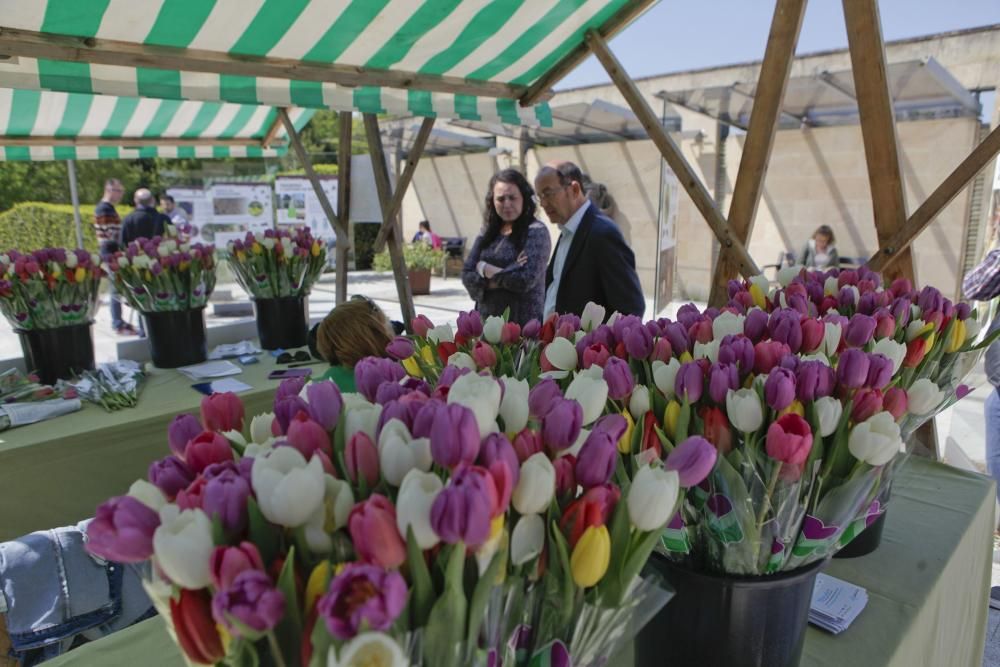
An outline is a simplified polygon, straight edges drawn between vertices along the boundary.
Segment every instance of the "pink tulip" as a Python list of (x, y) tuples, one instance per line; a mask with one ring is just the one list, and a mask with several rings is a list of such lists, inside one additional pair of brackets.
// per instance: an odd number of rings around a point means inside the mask
[(202, 422), (206, 430), (223, 432), (233, 430), (242, 432), (244, 417), (244, 407), (241, 400), (235, 393), (226, 392), (224, 393), (215, 393), (202, 399), (201, 406)]
[(94, 518), (87, 527), (87, 551), (106, 560), (124, 563), (137, 563), (148, 559), (153, 553), (153, 535), (160, 522), (158, 514), (153, 510), (131, 496), (120, 496), (108, 500), (98, 506)]
[(434, 326), (432, 321), (426, 315), (417, 315), (411, 323), (411, 328), (414, 334), (423, 338), (426, 338), (428, 333)]
[(673, 354), (671, 343), (666, 337), (660, 337), (654, 344), (651, 359), (652, 362), (657, 360), (668, 363)]
[(883, 409), (887, 411), (897, 420), (905, 414), (908, 406), (908, 398), (905, 390), (898, 387), (892, 387), (886, 391), (883, 400)]
[(291, 421), (288, 427), (286, 435), (287, 442), (298, 450), (307, 460), (311, 458), (314, 452), (321, 451), (329, 455), (331, 451), (330, 437), (325, 429), (300, 411)]
[(824, 324), (820, 320), (811, 318), (805, 318), (801, 320), (802, 337), (802, 341), (800, 350), (805, 353), (811, 353), (815, 351), (823, 341), (825, 330)]
[(512, 322), (508, 322), (503, 325), (501, 332), (501, 343), (506, 344), (515, 344), (521, 339), (521, 327), (519, 324)]
[(766, 451), (771, 458), (786, 464), (794, 466), (802, 464), (807, 459), (812, 446), (813, 436), (808, 423), (800, 415), (789, 413), (781, 417), (768, 428), (766, 439)]
[(237, 546), (217, 546), (212, 552), (210, 558), (210, 574), (213, 587), (218, 591), (228, 588), (237, 575), (246, 570), (254, 570), (265, 571), (262, 558), (256, 546), (252, 543), (244, 541)]
[(357, 431), (349, 440), (346, 447), (345, 456), (346, 471), (352, 483), (357, 483), (359, 478), (363, 478), (371, 489), (379, 480), (379, 467), (378, 454), (375, 446), (370, 437), (362, 431)]
[(398, 531), (395, 508), (389, 499), (379, 494), (373, 494), (367, 500), (357, 504), (351, 511), (348, 521), (348, 529), (358, 557), (363, 562), (379, 565), (387, 569), (397, 568), (405, 561), (406, 551), (404, 542)]
[(213, 463), (220, 463), (233, 460), (233, 453), (228, 441), (222, 435), (206, 430), (191, 440), (187, 445), (184, 458), (189, 468), (196, 473), (200, 473)]
[(882, 411), (884, 406), (884, 402), (883, 395), (880, 389), (862, 388), (854, 396), (851, 414), (851, 418), (856, 424), (865, 421), (876, 413)]
[(525, 428), (516, 435), (512, 443), (515, 452), (519, 463), (523, 464), (528, 458), (542, 450), (542, 444), (539, 433), (533, 431), (529, 428)]
[(492, 346), (488, 343), (480, 340), (476, 342), (475, 346), (473, 347), (472, 354), (473, 359), (479, 368), (493, 368), (497, 362), (496, 354)]
[(582, 365), (584, 369), (590, 368), (591, 366), (596, 365), (600, 367), (604, 367), (611, 355), (611, 351), (602, 343), (596, 343), (584, 349), (582, 357), (583, 362)]

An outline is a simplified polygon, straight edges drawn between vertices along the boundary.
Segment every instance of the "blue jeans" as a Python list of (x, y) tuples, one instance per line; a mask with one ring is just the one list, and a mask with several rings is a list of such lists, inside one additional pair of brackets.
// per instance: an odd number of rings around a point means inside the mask
[[(113, 281), (109, 281), (109, 287), (110, 307), (112, 319), (112, 326), (115, 331), (124, 325), (122, 317), (122, 308), (121, 301), (116, 292)], [(118, 250), (118, 244), (113, 241), (105, 241), (100, 244), (100, 254), (103, 256), (113, 253)]]
[(1000, 394), (995, 387), (985, 401), (984, 408), (986, 439), (986, 461), (988, 472), (998, 484), (998, 500), (1000, 500)]

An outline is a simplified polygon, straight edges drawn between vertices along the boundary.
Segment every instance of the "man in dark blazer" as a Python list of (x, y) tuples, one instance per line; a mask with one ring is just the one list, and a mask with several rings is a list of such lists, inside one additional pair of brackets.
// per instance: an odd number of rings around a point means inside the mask
[(561, 232), (546, 274), (545, 317), (553, 312), (581, 314), (587, 303), (592, 301), (604, 307), (609, 316), (614, 312), (643, 316), (645, 308), (645, 301), (635, 267), (634, 255), (615, 223), (606, 217), (589, 201), (582, 185), (583, 177), (579, 167), (567, 161), (554, 166), (544, 166), (535, 178), (535, 188), (542, 206), (552, 223), (557, 224)]

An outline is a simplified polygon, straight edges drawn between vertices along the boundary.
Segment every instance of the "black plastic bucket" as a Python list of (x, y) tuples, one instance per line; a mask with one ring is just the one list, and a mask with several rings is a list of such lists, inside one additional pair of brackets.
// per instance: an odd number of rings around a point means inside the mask
[(306, 345), (308, 330), (305, 303), (305, 297), (283, 297), (281, 298), (262, 298), (254, 299), (257, 329), (261, 347), (266, 350), (299, 348)]
[(880, 546), (887, 511), (883, 511), (881, 515), (871, 524), (869, 525), (845, 546), (834, 554), (833, 558), (852, 558), (864, 556), (873, 552)]
[(51, 385), (60, 379), (71, 379), (82, 371), (94, 369), (94, 353), (91, 323), (79, 324), (48, 329), (28, 330), (15, 330), (19, 335), (26, 367), (30, 371), (36, 372), (42, 383)]
[(654, 552), (647, 566), (658, 571), (676, 592), (670, 602), (645, 626), (636, 639), (635, 667), (705, 667), (709, 665), (732, 667), (795, 667), (800, 661), (815, 578), (826, 561), (822, 560), (792, 571), (759, 577), (742, 577), (699, 573), (672, 562), (660, 554)]
[(185, 310), (143, 313), (148, 337), (153, 364), (160, 368), (175, 368), (204, 362), (207, 357), (206, 335), (202, 308)]

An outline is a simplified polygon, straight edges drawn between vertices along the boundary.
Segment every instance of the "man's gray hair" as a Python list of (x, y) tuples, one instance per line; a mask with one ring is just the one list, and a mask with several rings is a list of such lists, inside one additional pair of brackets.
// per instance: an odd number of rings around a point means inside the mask
[(135, 204), (150, 207), (155, 206), (155, 197), (149, 189), (141, 188), (136, 191), (134, 196)]

